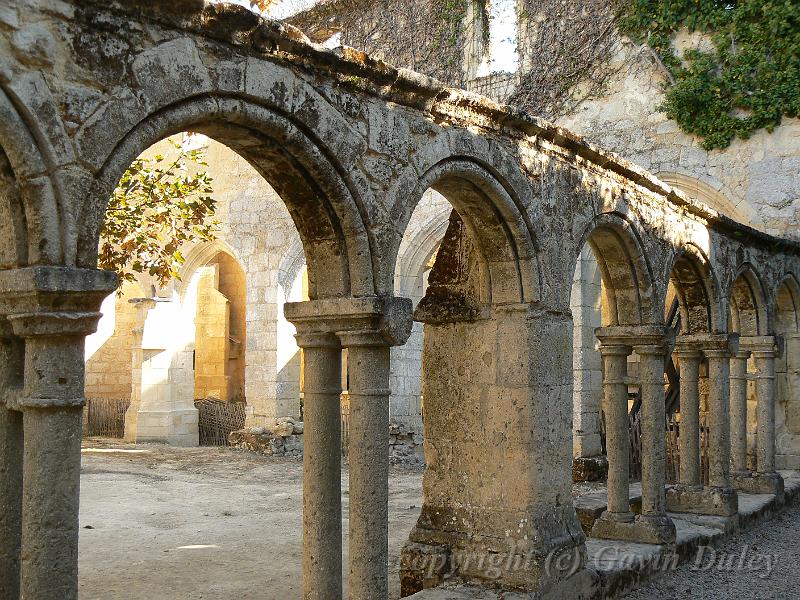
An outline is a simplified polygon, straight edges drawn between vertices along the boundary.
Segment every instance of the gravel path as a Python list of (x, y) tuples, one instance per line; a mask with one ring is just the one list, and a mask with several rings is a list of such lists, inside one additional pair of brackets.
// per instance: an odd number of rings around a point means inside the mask
[(800, 504), (795, 503), (774, 518), (729, 540), (724, 546), (697, 557), (690, 562), (625, 597), (631, 600), (685, 600), (785, 600), (800, 599)]

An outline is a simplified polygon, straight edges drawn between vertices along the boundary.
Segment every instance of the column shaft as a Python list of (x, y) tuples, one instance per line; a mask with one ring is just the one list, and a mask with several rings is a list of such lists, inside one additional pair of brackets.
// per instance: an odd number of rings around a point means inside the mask
[(730, 488), (730, 422), (729, 418), (730, 396), (730, 353), (726, 350), (706, 350), (706, 355), (708, 359), (709, 387), (709, 478), (709, 486), (719, 488)]
[(354, 344), (343, 338), (343, 344), (348, 347), (348, 363), (350, 402), (350, 427), (348, 444), (350, 505), (349, 512), (349, 600), (385, 600), (388, 596), (388, 497), (389, 451), (387, 440), (389, 421), (389, 381), (390, 347), (377, 339), (372, 346), (362, 342)]
[(337, 338), (333, 334), (305, 335), (296, 336), (304, 354), (304, 449), (303, 536), (304, 551), (303, 568), (304, 600), (342, 600), (342, 525), (341, 502), (341, 426), (340, 407), (341, 385), (341, 349)]
[(71, 335), (56, 337), (29, 337), (26, 341), (23, 427), (25, 444), (23, 462), (23, 510), (21, 580), (21, 597), (39, 600), (78, 600), (78, 521), (82, 424), (82, 408), (84, 400), (84, 337)]
[(775, 354), (771, 351), (753, 351), (757, 373), (756, 385), (757, 399), (757, 472), (761, 474), (774, 473), (775, 469)]
[(733, 472), (737, 475), (743, 475), (748, 472), (747, 465), (747, 360), (750, 355), (749, 351), (739, 350), (730, 361), (730, 424), (731, 456)]
[(635, 347), (640, 359), (642, 409), (642, 516), (657, 517), (665, 515), (666, 511), (665, 486), (665, 460), (666, 456), (665, 437), (664, 358), (664, 348), (661, 344)]
[(627, 357), (632, 349), (627, 346), (601, 346), (600, 350), (603, 358), (604, 368), (603, 386), (604, 390), (604, 409), (606, 425), (606, 445), (608, 461), (608, 497), (607, 516), (620, 521), (633, 521), (633, 515), (630, 510), (629, 493), (629, 462), (630, 444), (628, 415), (627, 368)]
[(702, 354), (697, 350), (677, 351), (680, 363), (680, 486), (697, 489), (702, 485), (701, 477), (700, 452), (699, 392), (699, 369), (702, 358)]
[(9, 336), (0, 338), (0, 514), (0, 598), (11, 600), (18, 600), (20, 587), (20, 564), (21, 542), (23, 439), (22, 413), (10, 408), (11, 394), (21, 394), (21, 375), (23, 367), (24, 346), (20, 340)]

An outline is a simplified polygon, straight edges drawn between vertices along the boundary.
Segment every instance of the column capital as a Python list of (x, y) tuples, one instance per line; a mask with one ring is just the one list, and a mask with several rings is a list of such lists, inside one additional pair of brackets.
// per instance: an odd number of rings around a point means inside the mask
[(100, 312), (35, 312), (9, 315), (8, 319), (12, 325), (14, 333), (20, 338), (47, 337), (76, 336), (86, 336), (95, 332), (99, 321), (102, 316)]
[(412, 303), (410, 299), (402, 298), (373, 296), (361, 298), (332, 298), (284, 304), (285, 317), (296, 326), (300, 334), (311, 333), (327, 333), (339, 335), (344, 344), (345, 338), (354, 345), (374, 345), (391, 346), (404, 344), (411, 332)]
[(695, 340), (689, 339), (683, 339), (688, 336), (681, 336), (677, 338), (674, 350), (674, 354), (678, 356), (682, 360), (690, 360), (692, 359), (701, 360), (703, 356), (702, 348), (697, 344)]
[(779, 336), (743, 336), (741, 339), (741, 347), (746, 350), (750, 351), (755, 358), (774, 358), (782, 355), (783, 345), (783, 339)]
[(117, 289), (118, 279), (116, 273), (95, 269), (83, 269), (71, 267), (37, 266), (18, 269), (0, 271), (0, 314), (64, 313), (91, 313), (99, 311), (102, 301), (112, 292)]
[(327, 332), (298, 331), (295, 337), (299, 348), (327, 348), (334, 349), (341, 348), (341, 344), (339, 339), (335, 334)]
[(734, 333), (732, 334), (705, 334), (683, 335), (678, 337), (676, 343), (675, 352), (680, 353), (700, 352), (706, 355), (721, 358), (728, 357), (735, 354), (739, 348), (739, 335)]
[(650, 346), (659, 347), (661, 352), (666, 350), (665, 343), (672, 334), (665, 326), (657, 325), (641, 325), (623, 326), (617, 325), (595, 329), (595, 335), (601, 341), (601, 346), (629, 346), (633, 348), (642, 348)]

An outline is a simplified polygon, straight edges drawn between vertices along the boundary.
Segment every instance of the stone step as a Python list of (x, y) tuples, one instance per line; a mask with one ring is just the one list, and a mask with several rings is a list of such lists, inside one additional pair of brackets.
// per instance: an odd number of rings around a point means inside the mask
[[(770, 494), (739, 494), (739, 513), (732, 517), (725, 517), (677, 513), (668, 513), (676, 524), (677, 538), (675, 547), (588, 538), (586, 544), (588, 557), (587, 572), (597, 576), (577, 579), (575, 588), (566, 596), (571, 600), (603, 600), (621, 597), (661, 574), (673, 570), (680, 564), (698, 559), (700, 547), (717, 547), (728, 538), (769, 518), (788, 504), (796, 502), (800, 496), (800, 471), (781, 471), (785, 484), (784, 496), (782, 500)], [(478, 586), (453, 583), (434, 589), (425, 590), (409, 597), (414, 600), (530, 600), (542, 598), (533, 594), (500, 592)], [(606, 501), (605, 489), (581, 494), (575, 498), (576, 509), (584, 527), (605, 509)], [(640, 499), (640, 485), (631, 485), (631, 500)]]

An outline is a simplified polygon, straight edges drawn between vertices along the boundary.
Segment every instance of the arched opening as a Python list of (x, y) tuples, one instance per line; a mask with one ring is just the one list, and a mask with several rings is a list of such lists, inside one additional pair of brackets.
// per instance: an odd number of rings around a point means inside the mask
[[(730, 289), (728, 321), (728, 330), (740, 334), (740, 348), (747, 349), (749, 338), (768, 335), (770, 330), (768, 322), (766, 298), (764, 288), (754, 268), (746, 263), (740, 269)], [(753, 377), (757, 371), (756, 359), (748, 352), (749, 358), (742, 365), (741, 382), (736, 387), (743, 386), (744, 399), (740, 401), (738, 391), (732, 391), (731, 418), (733, 435), (732, 450), (734, 466), (736, 470), (746, 469), (755, 470), (756, 466), (758, 407), (759, 404), (757, 384)], [(746, 430), (746, 435), (736, 433)]]
[[(599, 327), (643, 325), (647, 323), (652, 308), (648, 269), (626, 222), (613, 216), (602, 219), (587, 234), (576, 265), (572, 282), (570, 305), (573, 321), (573, 478), (577, 481), (596, 481), (605, 478), (607, 466), (605, 455), (605, 431), (602, 408), (603, 390), (603, 366), (595, 331)], [(631, 385), (628, 411), (635, 407), (636, 387)], [(637, 365), (635, 356), (630, 356), (629, 372), (634, 375)], [(638, 477), (639, 467), (637, 461), (632, 470)]]
[(750, 266), (746, 265), (741, 269), (732, 286), (730, 296), (730, 307), (728, 327), (730, 331), (738, 333), (742, 336), (752, 336), (767, 335), (768, 327), (764, 289), (756, 273)]
[[(406, 344), (391, 349), (390, 445), (391, 459), (403, 462), (424, 463), (424, 457), (422, 444), (424, 403), (422, 386), (423, 324), (415, 321)], [(448, 226), (452, 207), (445, 197), (432, 189), (428, 189), (412, 214), (399, 248), (394, 277), (394, 291), (396, 296), (410, 298), (415, 309), (427, 291), (429, 278), (439, 248)]]
[(783, 352), (776, 359), (775, 365), (776, 371), (776, 469), (800, 469), (800, 284), (794, 274), (789, 274), (782, 281), (775, 296), (775, 333), (783, 338)]
[(183, 131), (192, 131), (220, 143), (244, 159), (269, 185), (283, 201), (300, 236), (309, 267), (309, 298), (374, 295), (370, 242), (362, 216), (361, 202), (343, 169), (329, 158), (336, 154), (322, 147), (288, 119), (264, 107), (221, 96), (212, 103), (202, 99), (187, 101), (177, 106), (170, 106), (140, 123), (123, 137), (103, 166), (93, 192), (96, 210), (87, 213), (79, 235), (78, 265), (92, 268), (96, 264), (97, 243), (107, 200), (125, 170), (142, 151), (160, 140)]
[[(708, 361), (701, 351), (707, 343), (703, 337), (724, 329), (719, 321), (718, 288), (706, 257), (694, 246), (685, 246), (679, 253), (672, 266), (665, 304), (665, 321), (675, 337), (674, 352), (665, 363), (666, 386), (664, 403), (667, 420), (666, 445), (666, 483), (679, 483), (682, 459), (699, 465), (699, 484), (707, 485), (709, 480), (709, 448), (710, 444), (709, 393), (710, 386), (719, 384), (709, 380)], [(688, 398), (681, 398), (681, 376), (688, 381), (697, 381), (697, 399), (693, 391)], [(681, 350), (688, 350), (684, 355)]]
[[(184, 446), (197, 445), (202, 423), (196, 401), (209, 399), (221, 407), (216, 416), (231, 423), (233, 415), (241, 419), (234, 443), (269, 455), (298, 456), (303, 452), (301, 412), (301, 358), (294, 339), (295, 328), (282, 315), (285, 302), (315, 298), (337, 298), (355, 293), (374, 295), (369, 240), (347, 186), (324, 157), (331, 153), (312, 147), (296, 132), (281, 133), (276, 125), (262, 123), (259, 131), (254, 130), (254, 112), (234, 115), (236, 126), (216, 115), (173, 127), (159, 118), (124, 138), (104, 168), (103, 183), (94, 190), (103, 195), (136, 152), (165, 152), (162, 141), (140, 150), (154, 130), (168, 133), (173, 141), (199, 143), (205, 146), (205, 163), (213, 182), (219, 224), (214, 242), (202, 241), (179, 248), (187, 260), (176, 279), (163, 286), (144, 275), (131, 307), (140, 312), (138, 404), (127, 426), (130, 441), (155, 441)], [(281, 497), (262, 510), (266, 513), (286, 511), (282, 506), (289, 497), (298, 498), (299, 466), (288, 465), (295, 475), (290, 484), (274, 483), (269, 493)], [(287, 560), (274, 565), (273, 572), (288, 584), (276, 594), (290, 594), (297, 584), (300, 561)], [(230, 504), (222, 515), (247, 513), (255, 505), (246, 490), (230, 489)], [(235, 545), (226, 532), (210, 527), (201, 534), (203, 551), (213, 553), (216, 545)], [(301, 556), (301, 527), (291, 527), (282, 541), (290, 554)], [(91, 231), (99, 231), (96, 223), (85, 223), (80, 260), (88, 262), (97, 247), (88, 248)], [(174, 505), (172, 513), (188, 521), (197, 507)], [(234, 405), (247, 406), (235, 415), (224, 412)], [(196, 576), (203, 586), (214, 569)], [(135, 493), (153, 493), (146, 484), (137, 492), (129, 492), (134, 503)], [(212, 492), (210, 502), (225, 502)], [(229, 443), (225, 429), (219, 443)], [(146, 557), (139, 564), (148, 569)]]
[[(422, 379), (426, 465), (422, 511), (404, 549), (400, 577), (403, 596), (434, 584), (424, 567), (432, 559), (448, 561), (457, 576), (514, 585), (518, 589), (545, 589), (555, 584), (531, 555), (547, 553), (536, 542), (558, 530), (559, 550), (575, 558), (581, 567), (582, 538), (573, 505), (562, 501), (571, 494), (568, 412), (568, 352), (570, 333), (566, 320), (559, 313), (540, 309), (538, 269), (533, 237), (517, 205), (516, 191), (496, 175), (476, 163), (449, 159), (428, 170), (418, 189), (419, 198), (429, 188), (445, 197), (453, 208), (428, 279), (428, 288), (415, 309), (414, 319), (423, 324)], [(464, 557), (496, 542), (500, 559), (515, 560), (527, 552), (527, 565), (513, 573), (489, 574), (486, 566), (471, 564)], [(551, 422), (546, 443), (534, 423)]]
[(234, 257), (225, 252), (219, 252), (195, 273), (197, 301), (195, 312), (195, 339), (194, 360), (195, 400), (211, 398), (229, 402), (243, 402), (245, 397), (246, 301), (245, 273)]

